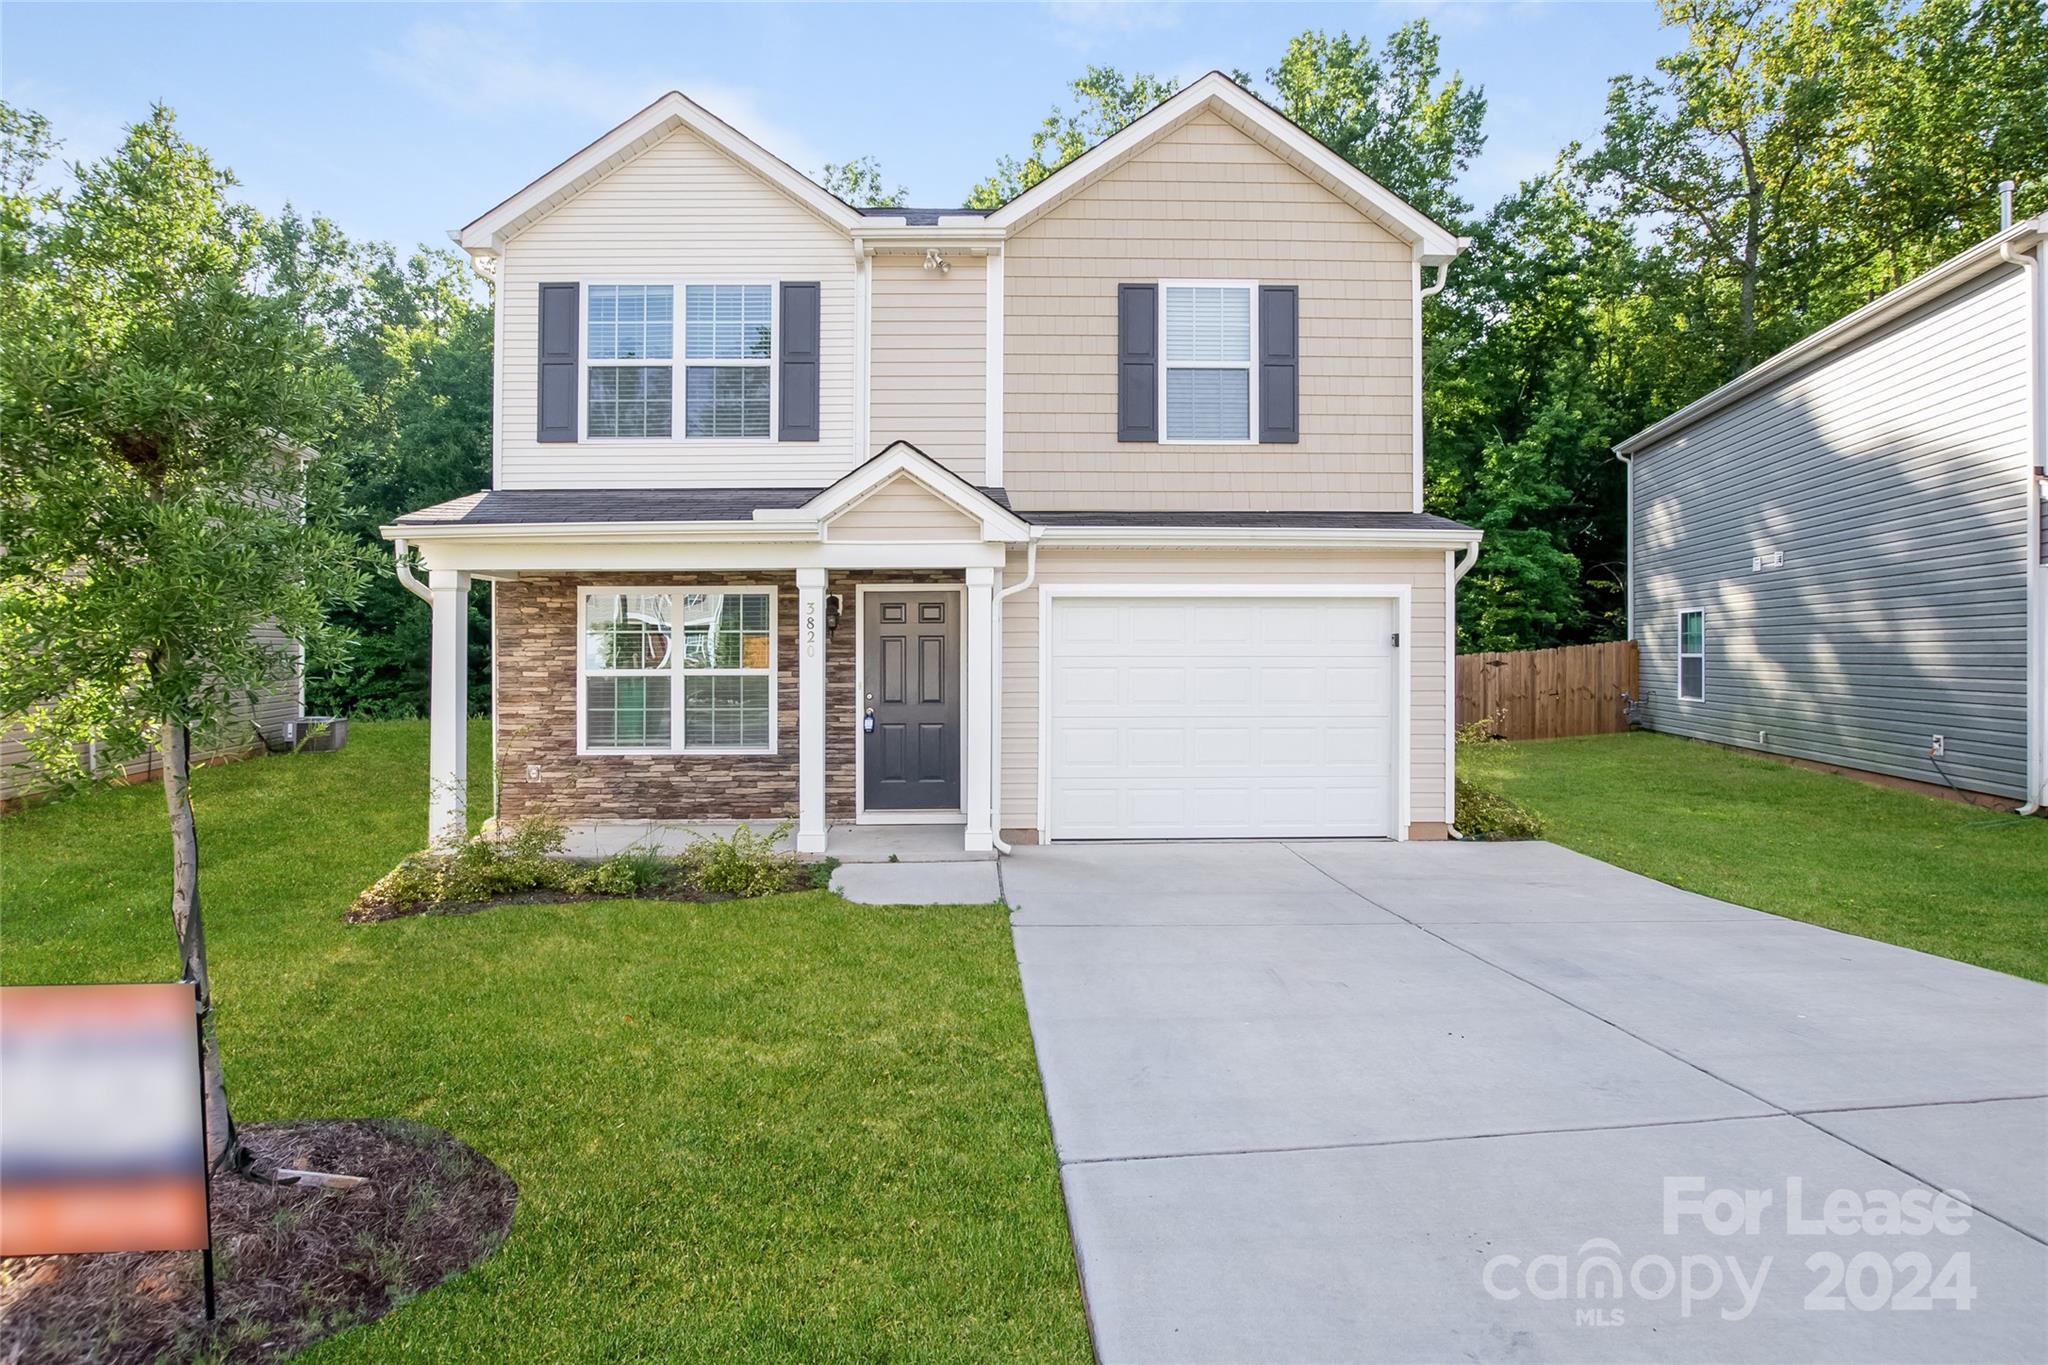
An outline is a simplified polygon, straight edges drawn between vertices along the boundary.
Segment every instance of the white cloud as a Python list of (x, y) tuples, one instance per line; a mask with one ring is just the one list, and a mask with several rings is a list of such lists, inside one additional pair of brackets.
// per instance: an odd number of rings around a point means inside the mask
[(457, 113), (480, 120), (543, 109), (567, 113), (603, 129), (613, 126), (669, 90), (677, 89), (806, 174), (813, 173), (825, 159), (807, 137), (764, 114), (762, 94), (748, 87), (664, 75), (654, 69), (596, 69), (545, 53), (536, 35), (504, 31), (482, 32), (436, 20), (408, 26), (398, 46), (374, 54), (379, 71)]

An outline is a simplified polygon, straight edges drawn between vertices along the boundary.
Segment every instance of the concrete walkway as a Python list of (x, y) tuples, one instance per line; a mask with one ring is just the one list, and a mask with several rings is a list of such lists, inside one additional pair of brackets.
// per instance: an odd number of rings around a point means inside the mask
[[(2018, 1361), (2048, 1356), (2048, 988), (1692, 895), (1550, 845), (1314, 843), (1023, 847), (1003, 865), (1016, 945), (1097, 1346), (1104, 1361)], [(1936, 1206), (1935, 1189), (1957, 1190), (1968, 1202)]]

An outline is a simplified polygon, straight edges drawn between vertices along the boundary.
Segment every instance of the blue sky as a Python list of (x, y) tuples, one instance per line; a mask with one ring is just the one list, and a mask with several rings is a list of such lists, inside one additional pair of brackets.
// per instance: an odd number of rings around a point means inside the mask
[(1191, 78), (1211, 68), (1243, 67), (1262, 77), (1293, 34), (1312, 26), (1380, 37), (1403, 21), (1424, 14), (1443, 37), (1445, 64), (1487, 90), (1489, 146), (1465, 183), (1466, 196), (1483, 205), (1549, 164), (1562, 143), (1597, 136), (1608, 76), (1645, 70), (1676, 42), (1649, 4), (1403, 3), (1373, 5), (1056, 4), (737, 6), (299, 4), (195, 5), (0, 4), (0, 95), (50, 116), (69, 156), (102, 154), (154, 98), (173, 105), (187, 134), (238, 173), (248, 200), (269, 211), (286, 202), (333, 216), (354, 236), (445, 245), (445, 235), (667, 89), (680, 88), (802, 169), (871, 153), (918, 204), (956, 205), (1001, 153), (1021, 153), (1032, 128), (1089, 62)]

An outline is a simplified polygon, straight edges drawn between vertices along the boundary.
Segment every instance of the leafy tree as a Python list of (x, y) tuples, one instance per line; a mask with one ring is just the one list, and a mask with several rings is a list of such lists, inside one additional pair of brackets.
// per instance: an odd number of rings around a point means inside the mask
[[(314, 653), (308, 660), (308, 701), (321, 711), (360, 716), (420, 716), (427, 707), (430, 611), (397, 581), (378, 528), (403, 513), (474, 492), (491, 484), (492, 308), (478, 293), (467, 262), (450, 251), (423, 248), (402, 262), (386, 243), (355, 243), (325, 217), (304, 218), (288, 208), (274, 221), (258, 223), (261, 267), (269, 286), (291, 298), (359, 384), (364, 399), (352, 410), (343, 441), (351, 505), (338, 525), (381, 562), (359, 601), (338, 611), (337, 618), (356, 638), (347, 660)], [(473, 602), (470, 610), (471, 708), (489, 709), (489, 619)]]
[(286, 297), (257, 289), (258, 241), (225, 199), (234, 180), (178, 134), (171, 111), (157, 106), (105, 160), (72, 168), (76, 191), (62, 195), (36, 185), (52, 149), (45, 121), (10, 109), (0, 119), (0, 163), (8, 177), (0, 207), (0, 564), (0, 712), (23, 719), (34, 758), (62, 776), (84, 777), (80, 745), (93, 744), (117, 763), (153, 747), (161, 754), (172, 851), (172, 917), (183, 969), (201, 999), (209, 1159), (217, 1170), (244, 1170), (248, 1159), (234, 1133), (212, 1019), (189, 770), (191, 739), (229, 726), (243, 697), (288, 675), (294, 651), (259, 638), (263, 626), (305, 646), (333, 648), (340, 634), (327, 612), (358, 594), (364, 577), (357, 548), (332, 525), (338, 462), (322, 451), (354, 399), (355, 384)]
[(867, 156), (841, 163), (829, 163), (822, 167), (817, 179), (821, 186), (847, 203), (867, 207), (903, 207), (907, 204), (908, 188), (900, 185), (888, 190), (877, 159)]
[(1484, 90), (1466, 87), (1459, 73), (1441, 78), (1440, 42), (1423, 19), (1402, 24), (1387, 38), (1382, 56), (1375, 56), (1369, 39), (1309, 30), (1291, 39), (1278, 65), (1268, 71), (1281, 111), (1345, 159), (1430, 216), (1449, 224), (1470, 213), (1472, 207), (1456, 194), (1455, 184), (1483, 147)]
[(1100, 141), (1113, 134), (1177, 91), (1180, 83), (1174, 78), (1139, 73), (1127, 76), (1111, 67), (1089, 66), (1083, 76), (1070, 83), (1070, 91), (1080, 104), (1071, 112), (1056, 105), (1030, 137), (1030, 154), (1022, 161), (1006, 156), (999, 159), (995, 173), (972, 189), (965, 206), (972, 208), (996, 208), (1028, 189)]

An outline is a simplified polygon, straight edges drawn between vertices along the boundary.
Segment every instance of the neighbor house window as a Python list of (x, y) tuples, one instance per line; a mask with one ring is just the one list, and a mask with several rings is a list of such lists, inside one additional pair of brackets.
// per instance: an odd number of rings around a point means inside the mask
[(686, 285), (685, 322), (686, 385), (685, 396), (685, 434), (689, 437), (734, 438), (766, 438), (770, 435), (771, 368), (773, 356), (773, 287), (765, 284)]
[(1249, 284), (1163, 284), (1164, 440), (1169, 441), (1250, 441), (1253, 428), (1253, 286)]
[(1683, 611), (1680, 616), (1679, 643), (1679, 695), (1682, 700), (1699, 700), (1705, 697), (1705, 650), (1704, 611)]
[(587, 326), (586, 432), (589, 438), (668, 437), (672, 435), (674, 297), (673, 286), (597, 284), (588, 287)]
[(774, 747), (774, 593), (766, 589), (698, 591), (678, 590), (587, 591), (583, 601), (583, 746), (587, 751), (693, 752), (712, 751), (771, 752)]

